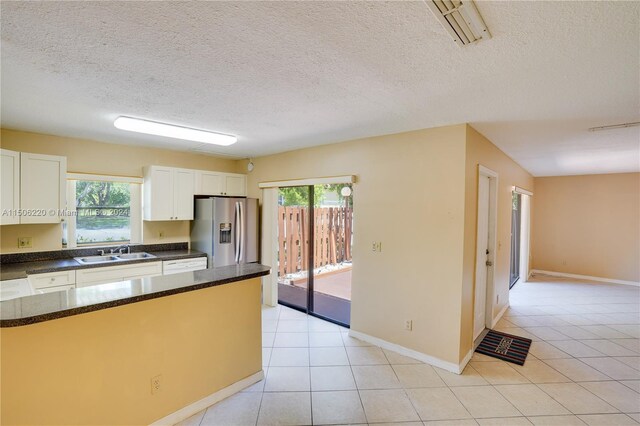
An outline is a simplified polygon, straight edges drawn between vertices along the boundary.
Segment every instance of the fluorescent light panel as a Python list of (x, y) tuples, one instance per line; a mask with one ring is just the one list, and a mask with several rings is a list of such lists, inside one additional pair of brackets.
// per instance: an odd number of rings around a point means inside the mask
[(235, 136), (218, 133), (164, 123), (123, 116), (119, 116), (114, 122), (114, 126), (119, 129), (128, 131), (185, 140), (225, 146), (231, 145), (237, 142), (237, 137)]

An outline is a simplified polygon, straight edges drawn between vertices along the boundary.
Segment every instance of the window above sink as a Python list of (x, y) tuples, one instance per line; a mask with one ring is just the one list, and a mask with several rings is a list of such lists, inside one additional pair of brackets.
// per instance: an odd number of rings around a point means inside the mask
[(129, 177), (67, 173), (67, 209), (69, 213), (63, 223), (63, 246), (69, 248), (81, 247), (102, 246), (110, 244), (137, 243), (142, 241), (141, 192), (142, 178)]

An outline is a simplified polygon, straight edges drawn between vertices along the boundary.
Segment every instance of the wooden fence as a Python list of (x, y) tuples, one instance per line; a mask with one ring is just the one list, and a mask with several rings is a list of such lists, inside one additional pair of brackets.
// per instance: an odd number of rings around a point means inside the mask
[[(351, 260), (352, 212), (352, 208), (338, 207), (314, 208), (314, 223), (312, 227), (314, 234), (314, 269), (323, 266)], [(288, 207), (280, 206), (278, 211), (279, 263), (279, 276), (309, 269), (308, 258), (308, 227), (309, 216), (307, 207)]]

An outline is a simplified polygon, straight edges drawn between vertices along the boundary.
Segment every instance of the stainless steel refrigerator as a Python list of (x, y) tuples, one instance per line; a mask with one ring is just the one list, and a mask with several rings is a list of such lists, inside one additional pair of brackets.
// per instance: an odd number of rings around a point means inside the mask
[(191, 226), (191, 248), (206, 253), (208, 260), (208, 268), (237, 264), (258, 262), (258, 199), (248, 198), (210, 197), (195, 200), (195, 216)]

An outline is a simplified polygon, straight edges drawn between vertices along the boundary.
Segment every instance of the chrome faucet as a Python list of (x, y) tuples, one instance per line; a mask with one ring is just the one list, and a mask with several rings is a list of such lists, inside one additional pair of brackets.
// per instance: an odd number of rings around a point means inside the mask
[(123, 254), (123, 250), (125, 250), (126, 248), (127, 253), (130, 253), (130, 246), (126, 244), (124, 244), (122, 245), (110, 250), (110, 253), (113, 254), (116, 252), (120, 253), (118, 254)]

